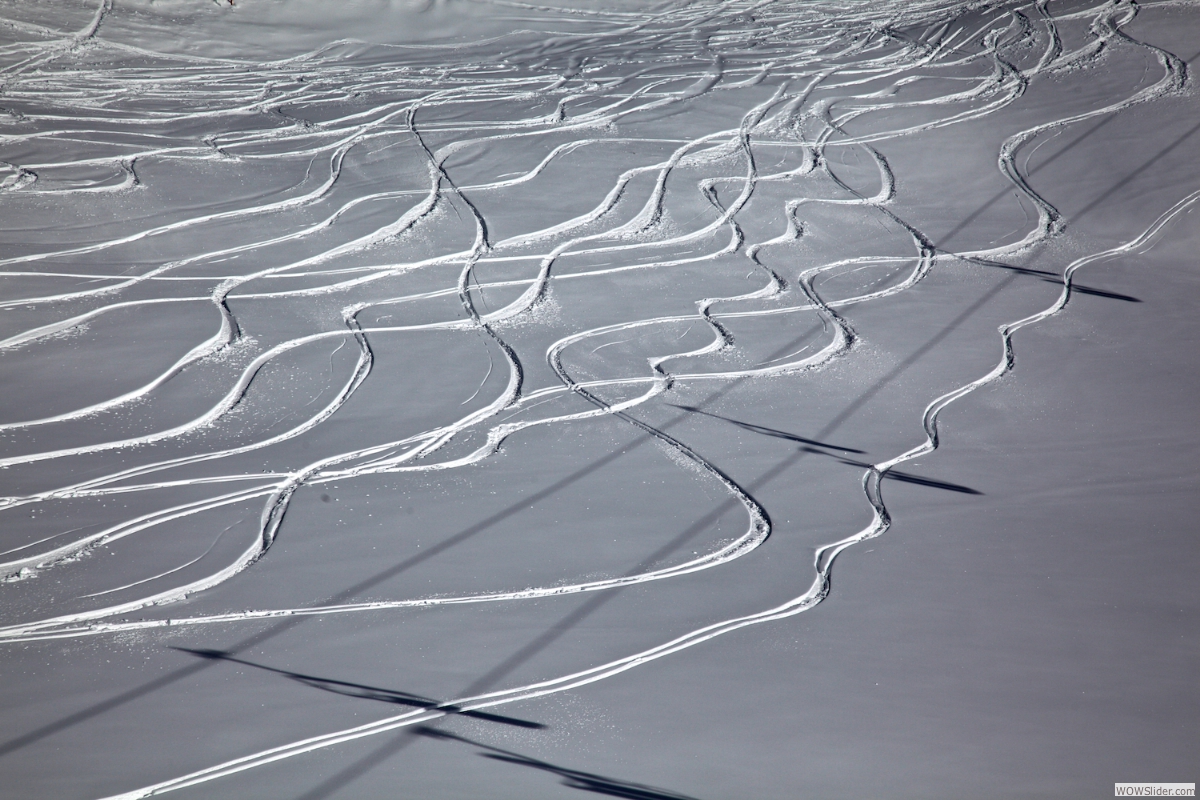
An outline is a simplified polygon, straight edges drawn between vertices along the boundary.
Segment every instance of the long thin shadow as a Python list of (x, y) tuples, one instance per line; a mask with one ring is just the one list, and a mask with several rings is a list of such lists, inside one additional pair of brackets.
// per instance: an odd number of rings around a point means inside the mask
[(865, 451), (830, 444), (802, 437), (788, 432), (738, 420), (706, 411), (694, 406), (667, 404), (675, 408), (702, 415), (727, 422), (745, 430), (771, 437), (784, 439), (810, 445), (857, 454), (864, 454)]
[[(956, 492), (974, 495), (982, 495), (983, 493), (970, 487), (954, 483), (927, 478), (892, 469), (884, 473), (884, 478)], [(858, 468), (868, 469), (874, 466), (865, 462), (844, 458), (839, 458), (830, 453), (807, 447), (802, 449), (808, 453), (836, 458), (840, 463)]]
[[(470, 696), (484, 692), (555, 642), (621, 593), (621, 587), (595, 593), (541, 634), (474, 681), (460, 694)], [(415, 741), (413, 731), (401, 730), (382, 745), (312, 789), (296, 800), (322, 800), (360, 777), (409, 746)], [(696, 535), (706, 529), (722, 514), (736, 507), (739, 501), (729, 498), (627, 572), (627, 576), (637, 574), (679, 548)]]
[[(673, 407), (728, 422), (740, 428), (756, 433), (803, 443), (807, 446), (800, 449), (804, 452), (819, 455), (834, 455), (816, 447), (863, 455), (864, 451), (842, 447), (802, 437), (782, 431), (734, 419), (702, 410), (696, 407), (670, 404)], [(884, 478), (972, 495), (982, 495), (982, 492), (963, 485), (923, 477), (892, 469), (885, 473)], [(837, 458), (840, 463), (865, 469), (869, 469), (872, 465), (865, 462), (844, 458)]]
[[(1062, 275), (1056, 272), (1009, 264), (989, 259), (972, 257), (965, 260), (983, 266), (999, 268), (1014, 273), (1036, 277), (1040, 275), (1042, 281), (1062, 287)], [(1110, 292), (1093, 288), (1072, 282), (1072, 292), (1091, 295), (1129, 302), (1141, 303), (1141, 300), (1133, 296)]]
[[(1105, 291), (1078, 285), (1072, 283), (1071, 289), (1072, 293), (1084, 294), (1127, 302), (1138, 303), (1143, 302), (1138, 298), (1128, 295)], [(1051, 282), (1061, 285), (1061, 280)]]
[(1185, 141), (1200, 131), (1200, 123), (1198, 123), (1168, 145), (1133, 169), (1131, 172), (1073, 215), (1077, 219), (1085, 215), (1102, 203), (1130, 182), (1136, 178), (1144, 171), (1163, 158), (1178, 147)]
[[(1036, 277), (1040, 275), (1042, 281), (1062, 287), (1062, 276), (1057, 272), (1013, 265), (989, 259), (972, 257), (967, 260), (978, 265), (999, 268), (1014, 273)], [(1133, 296), (1104, 291), (1072, 282), (1072, 292), (1086, 294), (1129, 302), (1141, 303), (1141, 300)]]
[(453, 704), (445, 704), (434, 699), (390, 689), (309, 675), (273, 667), (237, 657), (226, 651), (211, 649), (196, 649), (181, 647), (172, 647), (172, 649), (209, 660), (221, 660), (276, 674), (310, 687), (352, 698), (364, 699), (425, 709), (436, 709), (451, 714), (458, 715), (530, 729), (545, 729), (544, 724), (508, 716), (489, 713), (476, 710), (464, 710)]
[[(1054, 153), (1029, 171), (1030, 177), (1051, 164), (1117, 118), (1120, 112), (1113, 112), (1070, 142), (1062, 149)], [(1072, 216), (1075, 218), (1081, 217), (1124, 185), (1141, 171), (1155, 162), (1196, 132), (1196, 127), (1185, 133), (1182, 137), (1145, 163), (1140, 166), (1129, 175), (1083, 209)], [(944, 245), (964, 230), (991, 206), (1010, 195), (1011, 189), (1007, 188), (997, 193), (964, 219), (942, 238), (936, 249), (943, 250)], [(1183, 61), (1187, 64), (1200, 57), (1200, 51)], [(1126, 299), (1123, 295), (1113, 299)], [(1079, 286), (1072, 289), (1079, 290)]]
[[(892, 480), (935, 488), (955, 492), (973, 495), (983, 495), (981, 491), (963, 485), (927, 478), (892, 469), (885, 473), (884, 478)], [(842, 463), (859, 467), (865, 467), (869, 466), (862, 463), (843, 459), (839, 459)]]
[[(999, 191), (973, 212), (959, 222), (953, 229), (943, 236), (937, 246), (939, 250), (945, 249), (945, 245), (958, 234), (965, 230), (986, 211), (998, 202), (1010, 196), (1013, 190), (1009, 187)], [(1052, 154), (1045, 160), (1029, 171), (1030, 177), (1048, 166), (1117, 118), (1118, 113), (1112, 113), (1070, 142), (1062, 149)]]
[(596, 794), (630, 800), (696, 800), (696, 798), (643, 784), (635, 783), (587, 772), (567, 768), (426, 726), (422, 726), (413, 732), (418, 735), (430, 738), (460, 742), (488, 751), (479, 755), (490, 759), (551, 773), (560, 777), (562, 785)]

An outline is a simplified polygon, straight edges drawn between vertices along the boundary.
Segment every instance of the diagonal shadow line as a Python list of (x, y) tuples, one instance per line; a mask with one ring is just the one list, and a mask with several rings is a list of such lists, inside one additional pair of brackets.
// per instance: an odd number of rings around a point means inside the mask
[[(529, 496), (422, 553), (412, 557), (323, 601), (317, 605), (332, 605), (352, 599), (356, 595), (409, 569), (460, 543), (535, 502), (544, 499), (617, 459), (623, 454), (652, 440), (653, 436), (646, 433), (621, 450), (616, 450), (535, 494)], [(0, 744), (0, 757), (8, 754), (201, 672), (213, 665), (214, 661), (206, 660), (185, 667)], [(835, 431), (866, 402), (948, 335), (1016, 278), (1019, 273), (1011, 273), (931, 339), (851, 403), (816, 435), (816, 440), (822, 440)], [(327, 781), (300, 800), (313, 800), (324, 797), (405, 747), (409, 740), (407, 732), (402, 732), (395, 740)], [(236, 654), (261, 644), (302, 623), (308, 617), (293, 617), (245, 639), (231, 647), (227, 652)], [(804, 453), (798, 452), (769, 470), (747, 488), (751, 491), (775, 478), (793, 465)], [(778, 357), (817, 333), (824, 326), (815, 326), (772, 353), (771, 358)], [(700, 408), (714, 402), (750, 379), (745, 377), (734, 381), (702, 402)], [(685, 412), (658, 428), (664, 431), (689, 417)], [(731, 506), (735, 502), (731, 499), (722, 504)]]
[(382, 745), (304, 794), (296, 798), (296, 800), (322, 800), (346, 785), (352, 782), (418, 741), (418, 733), (403, 727)]
[(414, 731), (415, 735), (448, 741), (456, 741), (488, 751), (479, 755), (495, 760), (536, 769), (558, 775), (566, 786), (598, 794), (634, 800), (696, 800), (696, 798), (643, 784), (629, 782), (579, 770), (573, 770), (498, 747), (473, 740), (466, 737), (425, 726), (421, 726)]
[(901, 374), (958, 328), (963, 323), (1019, 277), (1019, 273), (1011, 273), (996, 284), (924, 344), (882, 377), (876, 383), (861, 394), (836, 416), (813, 437), (818, 440), (823, 440), (840, 428), (847, 420), (889, 383)]
[[(544, 650), (589, 616), (614, 599), (622, 591), (619, 587), (612, 590), (594, 593), (583, 603), (544, 632), (476, 680), (459, 694), (471, 696), (484, 691)], [(402, 729), (383, 745), (320, 784), (296, 800), (321, 800), (350, 783), (413, 743), (414, 732)], [(627, 576), (636, 575), (666, 556), (706, 529), (723, 514), (739, 505), (739, 500), (728, 498), (715, 508), (627, 572)]]
[[(469, 697), (485, 690), (529, 660), (567, 632), (585, 618), (619, 595), (624, 587), (615, 587), (607, 591), (597, 592), (575, 610), (565, 616), (548, 630), (527, 644), (475, 681), (462, 692)], [(727, 512), (736, 509), (741, 501), (730, 496), (626, 572), (624, 577), (633, 577), (646, 571), (708, 528)]]
[[(1062, 287), (1062, 275), (1051, 271), (1015, 265), (984, 258), (955, 255), (976, 265), (1002, 269), (1012, 273), (1030, 276), (1040, 276), (1041, 281)], [(1128, 295), (1110, 292), (1092, 288), (1082, 284), (1072, 282), (1072, 293), (1087, 294), (1121, 301), (1138, 303), (1142, 302), (1139, 298)]]
[(654, 788), (610, 778), (593, 773), (571, 770), (524, 756), (490, 753), (483, 756), (490, 759), (549, 772), (561, 776), (563, 785), (596, 794), (632, 800), (667, 800), (684, 797), (674, 793), (668, 793)]
[(726, 416), (704, 411), (699, 407), (673, 404), (667, 404), (676, 408), (727, 422), (748, 431), (776, 438), (780, 438), (809, 445), (857, 454), (864, 454), (864, 451), (852, 448), (843, 447), (805, 438), (785, 431), (738, 420)]
[[(973, 495), (984, 495), (980, 491), (964, 485), (924, 477), (893, 469), (884, 474), (885, 479), (893, 480), (954, 492)], [(844, 464), (850, 465), (861, 468), (867, 468), (871, 465), (861, 462), (842, 459), (838, 459)]]
[[(1121, 111), (1112, 112), (1098, 123), (1077, 137), (1060, 150), (1049, 156), (1046, 160), (1029, 170), (1030, 177), (1045, 168), (1118, 117)], [(948, 233), (943, 236), (940, 243), (936, 245), (936, 249), (944, 251), (946, 243), (965, 229), (990, 207), (1008, 196), (1012, 188), (1003, 189), (965, 218)], [(1072, 217), (1077, 218), (1093, 208), (1096, 203), (1104, 199), (1130, 179), (1126, 179)], [(1183, 60), (1187, 65), (1200, 57), (1200, 51)], [(1144, 169), (1168, 151), (1164, 151), (1155, 158), (1138, 168)], [(1174, 149), (1182, 139), (1166, 149)], [(1195, 129), (1184, 135), (1184, 139), (1193, 134)], [(1073, 290), (1080, 288), (1073, 286)], [(1115, 299), (1126, 299), (1122, 297)]]
[[(1014, 189), (1007, 187), (994, 195), (982, 205), (958, 223), (951, 231), (944, 235), (936, 246), (937, 250), (945, 250), (948, 242), (967, 228), (986, 211), (1000, 201), (1010, 196)], [(1029, 171), (1030, 176), (1045, 168), (1117, 118), (1120, 113), (1114, 112), (1077, 137), (1060, 150), (1051, 155), (1045, 160)]]
[[(1062, 287), (1062, 275), (1052, 271), (1014, 265), (990, 259), (957, 255), (957, 257), (979, 266), (994, 267), (1013, 273), (1031, 276), (1040, 276), (1041, 281)], [(1128, 302), (1138, 303), (1142, 302), (1139, 298), (1127, 295), (1092, 288), (1072, 281), (1072, 294), (1079, 293)]]
[(1177, 148), (1185, 141), (1200, 131), (1200, 123), (1198, 123), (1168, 145), (1147, 160), (1136, 167), (1122, 179), (1113, 185), (1072, 216), (1077, 219), (1087, 214), (1141, 174), (1145, 170)]
[[(623, 451), (616, 451), (536, 494), (414, 557), (323, 601), (320, 605), (334, 604), (351, 599), (356, 594), (389, 579), (458, 544), (515, 512), (518, 506), (547, 497), (616, 459), (629, 449), (645, 443), (652, 437), (646, 436), (638, 439)], [(201, 662), (181, 669), (0, 744), (0, 757), (75, 725), (191, 676), (211, 666), (211, 662)], [(234, 645), (230, 652), (237, 653), (267, 641), (300, 623), (304, 618), (296, 617), (277, 624)], [(1030, 176), (1044, 168), (1115, 118), (1114, 113), (1085, 132), (1030, 171)], [(943, 244), (958, 233), (990, 206), (1007, 196), (1007, 189), (996, 195), (964, 220), (942, 239)], [(877, 388), (857, 400), (826, 429), (830, 432), (877, 392)], [(772, 358), (782, 355), (787, 347), (797, 346), (815, 332), (814, 328), (774, 353)], [(735, 388), (748, 377), (734, 382), (702, 403), (707, 405)], [(1012, 275), (1038, 271), (996, 264), (1013, 270)], [(659, 429), (664, 431), (682, 418), (676, 418)], [(933, 342), (910, 358), (920, 358)], [(1199, 51), (1184, 61), (1188, 64), (1200, 56)], [(894, 370), (883, 381), (890, 380), (900, 372)], [(906, 362), (896, 368), (901, 371), (912, 362)], [(816, 439), (822, 439), (826, 435), (823, 431)], [(989, 300), (994, 291), (984, 296)]]
[[(974, 495), (983, 495), (980, 491), (964, 485), (928, 478), (897, 470), (891, 469), (884, 474), (883, 478), (955, 492)], [(862, 469), (868, 469), (873, 466), (865, 462), (843, 458), (837, 458), (840, 463)], [(814, 451), (821, 455), (833, 455), (819, 451)]]
[[(806, 438), (780, 430), (741, 421), (728, 417), (704, 411), (696, 407), (668, 404), (675, 407), (727, 422), (751, 432), (802, 443), (807, 446), (801, 448), (804, 452), (818, 455), (833, 456), (833, 454), (816, 448), (823, 448), (864, 455), (864, 451), (836, 446)], [(963, 485), (922, 477), (893, 469), (884, 474), (884, 479), (890, 479), (968, 494), (981, 495), (979, 491)], [(866, 469), (872, 466), (866, 462), (843, 458), (837, 458), (840, 463)]]
[(448, 713), (525, 728), (538, 729), (547, 728), (544, 724), (508, 716), (473, 710), (464, 710), (453, 704), (446, 704), (431, 698), (391, 689), (315, 676), (274, 667), (234, 656), (226, 651), (211, 649), (197, 649), (173, 646), (171, 649), (188, 653), (203, 659), (227, 661), (282, 676), (308, 687), (348, 697), (428, 709), (436, 708)]
[[(1127, 302), (1138, 303), (1142, 302), (1139, 298), (1128, 295), (1100, 290), (1078, 285), (1072, 283), (1071, 290), (1073, 294), (1084, 294)], [(1047, 281), (1061, 285), (1061, 280), (1051, 282), (1048, 278)]]
[[(0, 756), (6, 755), (54, 734), (123, 705), (137, 698), (158, 690), (203, 671), (210, 665), (205, 663), (191, 665), (105, 700), (0, 744)], [(246, 640), (242, 646), (251, 646), (257, 642)]]
[[(654, 440), (653, 436), (645, 433), (627, 445), (581, 468), (546, 488), (527, 496), (453, 536), (316, 604), (320, 606), (342, 603), (450, 549), (533, 504), (545, 499), (615, 461), (628, 452)], [(55, 734), (192, 676), (213, 666), (214, 662), (207, 660), (192, 664), (1, 743), (0, 758)], [(235, 655), (275, 638), (306, 620), (305, 615), (286, 619), (231, 646), (227, 652)], [(817, 324), (778, 349), (770, 358), (778, 357), (823, 330)], [(746, 377), (735, 380), (705, 400), (701, 405), (709, 405), (750, 379)], [(689, 416), (685, 413), (663, 425), (661, 431), (674, 426)]]

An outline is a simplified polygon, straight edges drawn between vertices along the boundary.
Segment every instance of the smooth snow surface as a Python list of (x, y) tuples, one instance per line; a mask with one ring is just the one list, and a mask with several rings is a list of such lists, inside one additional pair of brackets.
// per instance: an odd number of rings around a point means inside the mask
[[(869, 748), (874, 724), (923, 731), (907, 705), (863, 706), (858, 686), (818, 687), (850, 671), (863, 618), (812, 636), (807, 611), (838, 604), (928, 618), (958, 601), (922, 593), (951, 583), (976, 542), (1056, 535), (1076, 550), (1130, 541), (1179, 564), (1192, 563), (1198, 422), (1192, 397), (1200, 201), (1200, 117), (1190, 67), (1200, 48), (1200, 7), (1190, 2), (579, 2), (557, 7), (501, 1), (132, 0), (0, 4), (0, 381), (0, 644), (6, 669), (3, 781), (19, 797), (517, 797), (746, 798), (856, 795), (965, 797), (970, 768), (1001, 797), (1100, 796), (1114, 780), (1194, 781), (1195, 776), (1097, 770), (1181, 767), (1199, 728), (1160, 710), (1164, 726), (1119, 762), (1100, 744), (1044, 764), (1004, 748), (1035, 740), (1013, 702), (1032, 681), (1060, 700), (1077, 691), (1055, 677), (1101, 667), (1104, 655), (1049, 657), (1029, 644), (1042, 678), (1009, 668), (988, 681), (1003, 743), (968, 765), (929, 745), (885, 754), (860, 772), (821, 747)], [(1154, 621), (1168, 672), (1148, 676), (1148, 709), (1166, 695), (1199, 712), (1195, 629), (1196, 583), (1166, 569)], [(1031, 486), (992, 487), (998, 475), (1039, 474), (1051, 488), (1112, 458), (1113, 442), (1126, 442), (1114, 486), (1180, 464), (1127, 500), (1146, 529), (1095, 513), (1111, 486), (1046, 509)], [(899, 531), (937, 554), (895, 564), (896, 588), (830, 589), (855, 553), (886, 552)], [(981, 613), (994, 622), (1030, 594), (1019, 567), (975, 581)], [(1046, 601), (1041, 623), (1086, 637), (1110, 624)], [(1162, 369), (1128, 379), (1158, 389), (1139, 399), (1115, 389), (1123, 366), (1155, 352)], [(1069, 426), (1075, 393), (1110, 397), (1091, 429)], [(931, 678), (913, 679), (895, 642), (873, 651), (917, 697)], [(770, 699), (758, 730), (721, 738), (721, 727)], [(950, 659), (961, 636), (922, 631), (921, 652)], [(835, 655), (798, 675), (782, 654), (815, 647)], [(1019, 464), (1000, 457), (1036, 428), (1044, 451)], [(1034, 538), (1018, 548), (1038, 576), (1055, 549)], [(1027, 415), (1033, 396), (1059, 398), (1044, 431)], [(1138, 437), (1105, 428), (1127, 415), (1152, 421)], [(831, 692), (853, 708), (845, 720), (819, 708)], [(648, 719), (679, 719), (679, 730), (653, 733)], [(1117, 581), (1098, 592), (1117, 603), (1130, 588)], [(1087, 737), (1128, 717), (1099, 714)], [(830, 779), (802, 758), (844, 766)]]

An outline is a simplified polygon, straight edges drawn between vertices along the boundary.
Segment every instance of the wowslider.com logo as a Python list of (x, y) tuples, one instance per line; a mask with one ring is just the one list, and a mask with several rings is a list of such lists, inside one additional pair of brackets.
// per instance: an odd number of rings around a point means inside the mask
[(1115, 783), (1115, 797), (1195, 797), (1195, 783)]

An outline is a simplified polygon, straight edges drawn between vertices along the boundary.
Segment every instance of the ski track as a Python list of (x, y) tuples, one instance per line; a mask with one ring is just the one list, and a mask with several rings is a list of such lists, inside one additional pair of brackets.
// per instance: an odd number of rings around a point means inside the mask
[[(1028, 167), (1037, 148), (1070, 127), (1182, 92), (1189, 77), (1181, 58), (1125, 32), (1140, 8), (1129, 1), (1099, 3), (1057, 15), (1048, 0), (972, 9), (948, 2), (840, 6), (723, 0), (644, 14), (575, 10), (587, 32), (502, 37), (455, 48), (373, 48), (342, 41), (303, 55), (265, 63), (155, 53), (104, 39), (121, 3), (101, 0), (86, 27), (65, 33), (13, 19), (0, 58), (0, 199), (9, 209), (0, 279), (30, 293), (0, 297), (11, 321), (0, 336), (0, 358), (54, 353), (66, 340), (129, 314), (166, 315), (199, 308), (211, 314), (213, 332), (139, 384), (72, 408), (0, 423), (0, 432), (33, 444), (0, 456), (0, 475), (19, 476), (27, 465), (55, 463), (62, 482), (33, 491), (0, 490), (0, 513), (10, 527), (47, 504), (154, 496), (154, 509), (110, 524), (6, 539), (0, 590), (16, 594), (59, 569), (88, 569), (88, 555), (130, 538), (129, 559), (182, 521), (219, 510), (231, 519), (209, 531), (200, 556), (71, 599), (73, 609), (0, 625), (0, 644), (325, 615), (521, 600), (603, 591), (716, 569), (770, 544), (770, 511), (695, 444), (643, 420), (673, 388), (792, 375), (851, 360), (861, 340), (846, 315), (857, 306), (888, 303), (937, 269), (1026, 257), (1062, 235), (1068, 220), (1040, 193)], [(521, 588), (163, 618), (128, 615), (205, 592), (248, 570), (287, 539), (288, 509), (299, 489), (372, 476), (431, 473), (482, 465), (521, 431), (611, 417), (658, 442), (694, 480), (719, 492), (743, 511), (745, 529), (690, 559), (617, 577)], [(921, 419), (922, 442), (866, 468), (861, 482), (870, 524), (815, 550), (812, 575), (783, 603), (705, 626), (628, 656), (544, 681), (477, 694), (254, 753), (117, 796), (145, 798), (437, 717), (525, 700), (599, 681), (730, 632), (805, 612), (826, 598), (835, 557), (890, 527), (881, 482), (893, 467), (935, 451), (944, 408), (1015, 368), (1014, 333), (1064, 309), (1078, 269), (1145, 248), (1200, 199), (1199, 191), (1180, 199), (1137, 238), (1067, 263), (1055, 303), (999, 328), (1001, 358), (989, 372), (929, 401)], [(943, 250), (896, 209), (905, 192), (888, 159), (889, 145), (1018, 108), (1036, 80), (1100, 68), (1111, 51), (1144, 53), (1160, 70), (1126, 93), (1025, 128), (1003, 139), (995, 164), (1026, 212), (1026, 225), (992, 248)], [(432, 333), (479, 343), (488, 371), (443, 423), (276, 469), (247, 473), (244, 458), (320, 432), (372, 380), (377, 347)], [(727, 296), (682, 298), (694, 311), (645, 315), (578, 330), (543, 313), (560, 289), (677, 273), (685, 296), (688, 278), (736, 263), (749, 289)], [(539, 228), (501, 233), (492, 211), (533, 188), (570, 195), (569, 165), (591, 157), (617, 165), (592, 206), (541, 212)], [(878, 228), (903, 247), (800, 264), (787, 250), (805, 238), (808, 217), (839, 209)], [(325, 386), (299, 411), (280, 402), (285, 431), (254, 424), (265, 374), (309, 349)], [(823, 327), (821, 343), (755, 362), (730, 326), (780, 316)], [(185, 420), (120, 435), (142, 409), (162, 407), (163, 390), (195, 373), (219, 389), (204, 410)], [(142, 201), (172, 169), (219, 183), (225, 174), (275, 176), (210, 203)], [(573, 362), (656, 333), (676, 332), (681, 349), (642, 355), (643, 374), (578, 375)], [(896, 279), (843, 296), (823, 297), (819, 279), (875, 267), (891, 269)], [(219, 543), (232, 538), (249, 502), (259, 504), (257, 529), (234, 556), (211, 565)], [(514, 332), (536, 320), (558, 328), (545, 352), (531, 352)], [(640, 132), (672, 114), (687, 116), (689, 137)], [(757, 233), (755, 201), (771, 203), (781, 222), (770, 236)], [(536, 157), (487, 173), (487, 155), (509, 148)], [(291, 313), (306, 330), (259, 331), (267, 313)], [(707, 103), (742, 109), (737, 123), (704, 118)], [(560, 10), (515, 4), (552, 24)], [(84, 202), (113, 210), (81, 217), (72, 211)], [(1087, 31), (1069, 50), (1059, 30)], [(580, 400), (569, 413), (547, 413), (545, 407)], [(532, 375), (552, 375), (558, 384), (529, 385)], [(917, 98), (897, 99), (909, 86), (926, 87)], [(848, 158), (860, 166), (853, 180), (843, 175)], [(685, 220), (672, 208), (704, 208)]]

